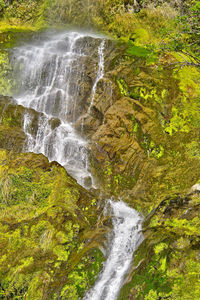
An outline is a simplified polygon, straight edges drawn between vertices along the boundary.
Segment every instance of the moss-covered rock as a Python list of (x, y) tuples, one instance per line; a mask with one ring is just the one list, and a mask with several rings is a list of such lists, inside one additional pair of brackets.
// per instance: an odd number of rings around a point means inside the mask
[[(9, 150), (13, 150), (16, 152), (21, 152), (25, 150), (26, 138), (27, 138), (24, 132), (24, 117), (27, 113), (31, 116), (32, 120), (31, 127), (32, 125), (31, 131), (36, 135), (38, 127), (38, 118), (42, 115), (32, 109), (29, 109), (17, 104), (13, 98), (5, 96), (0, 96), (0, 148)], [(53, 119), (52, 119), (52, 124), (57, 122)]]
[(157, 59), (149, 61), (149, 52), (145, 50), (142, 55), (138, 55), (135, 45), (133, 51), (129, 49), (122, 55), (117, 64), (113, 64), (108, 77), (113, 83), (115, 100), (104, 113), (104, 122), (93, 135), (91, 145), (95, 158), (94, 167), (101, 180), (103, 188), (110, 194), (120, 196), (130, 204), (148, 216), (144, 224), (144, 232), (145, 240), (138, 250), (132, 268), (122, 289), (119, 299), (199, 299), (199, 272), (200, 268), (199, 255), (199, 194), (195, 192), (188, 194), (188, 190), (199, 181), (200, 175), (199, 144), (199, 126), (200, 122), (199, 105), (199, 91), (200, 75), (198, 67), (183, 64), (180, 68), (173, 53), (158, 54)]
[(22, 151), (23, 147), (25, 143), (26, 137), (23, 130), (23, 119), (25, 111), (25, 109), (24, 108), (20, 106), (18, 107), (11, 98), (4, 96), (0, 96), (0, 148), (9, 150), (13, 150), (18, 152)]
[[(104, 113), (104, 119), (103, 123), (92, 136), (92, 149), (97, 161), (100, 177), (104, 174), (104, 183), (113, 193), (121, 196), (130, 203), (145, 210), (159, 203), (167, 196), (179, 193), (185, 194), (187, 189), (197, 182), (200, 176), (200, 163), (198, 154), (199, 136), (198, 132), (200, 119), (199, 110), (199, 87), (200, 75), (198, 69), (193, 67), (178, 68), (168, 65), (174, 61), (173, 55), (159, 56), (157, 62), (148, 63), (146, 57), (136, 58), (135, 54), (130, 54), (126, 59), (121, 55), (120, 63), (113, 66), (108, 75), (113, 85), (115, 99)], [(190, 74), (188, 78), (186, 72)]]
[(144, 233), (145, 239), (143, 243), (137, 251), (134, 260), (134, 265), (127, 277), (126, 283), (121, 292), (119, 299), (165, 299), (165, 298), (177, 300), (182, 299), (199, 299), (200, 294), (199, 281), (200, 267), (199, 252), (200, 248), (199, 221), (199, 206), (200, 200), (199, 191), (194, 188), (192, 192), (183, 197), (179, 195), (166, 198), (146, 219), (144, 226)]
[(1, 297), (10, 299), (14, 298), (41, 299), (67, 299), (78, 299), (94, 282), (96, 276), (100, 270), (103, 256), (99, 249), (103, 239), (106, 229), (101, 221), (96, 222), (100, 213), (95, 197), (79, 186), (74, 179), (67, 175), (65, 169), (56, 163), (50, 163), (43, 155), (29, 154), (19, 154), (0, 150), (0, 171), (1, 175), (0, 186), (0, 229), (1, 233), (0, 244), (0, 250), (1, 254), (0, 267)]

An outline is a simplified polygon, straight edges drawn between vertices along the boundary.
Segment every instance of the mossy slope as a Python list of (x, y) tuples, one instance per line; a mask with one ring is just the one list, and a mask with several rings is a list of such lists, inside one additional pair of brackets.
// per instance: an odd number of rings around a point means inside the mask
[(134, 265), (127, 278), (126, 283), (122, 289), (119, 299), (142, 299), (149, 300), (166, 299), (180, 300), (199, 299), (200, 295), (199, 279), (200, 271), (199, 251), (200, 247), (199, 223), (200, 203), (199, 186), (195, 186), (190, 193), (183, 197), (179, 195), (169, 197), (162, 201), (158, 207), (148, 216), (144, 225), (144, 233), (145, 239), (143, 243), (136, 252), (134, 260)]
[(103, 224), (103, 220), (97, 218), (102, 211), (97, 206), (97, 200), (94, 196), (78, 185), (74, 179), (66, 173), (65, 169), (55, 162), (50, 164), (44, 156), (31, 153), (21, 153), (25, 147), (26, 137), (23, 130), (23, 116), (28, 112), (33, 118), (32, 131), (37, 130), (38, 118), (41, 114), (29, 109), (19, 106), (10, 97), (0, 96), (0, 210), (0, 269), (1, 299), (25, 299), (59, 299), (79, 299), (93, 283), (101, 268), (103, 256), (99, 248), (103, 241), (107, 228)]
[(97, 208), (97, 200), (77, 184), (74, 179), (69, 176), (64, 169), (56, 163), (49, 164), (47, 159), (43, 155), (29, 154), (18, 154), (0, 150), (0, 171), (1, 175), (0, 188), (0, 229), (1, 233), (0, 244), (0, 250), (1, 256), (0, 265), (1, 299), (9, 298), (28, 299), (70, 299), (77, 299), (94, 283), (94, 279), (101, 267), (102, 255), (98, 248), (102, 241), (102, 236), (105, 231), (101, 225), (97, 226), (97, 217), (100, 212)]

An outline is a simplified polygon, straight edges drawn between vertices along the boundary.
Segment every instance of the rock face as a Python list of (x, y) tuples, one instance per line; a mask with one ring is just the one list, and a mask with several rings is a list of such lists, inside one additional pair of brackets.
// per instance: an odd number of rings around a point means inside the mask
[[(30, 129), (32, 136), (36, 136), (38, 129), (38, 120), (43, 114), (39, 113), (32, 109), (26, 108), (22, 106), (17, 104), (13, 98), (4, 96), (0, 96), (0, 148), (8, 150), (13, 150), (19, 153), (26, 150), (26, 143), (27, 137), (24, 132), (24, 115), (29, 114), (32, 121), (30, 125)], [(51, 121), (51, 127), (54, 128), (59, 125), (59, 121), (54, 117)]]
[[(100, 216), (102, 211), (95, 196), (84, 189), (57, 163), (51, 163), (41, 154), (23, 153), (26, 137), (23, 130), (24, 116), (27, 112), (32, 115), (32, 132), (37, 132), (39, 113), (16, 104), (11, 98), (1, 96), (0, 101), (0, 202), (0, 254), (1, 258), (0, 267), (1, 294), (3, 298), (24, 297), (31, 299), (47, 299), (60, 298), (79, 299), (94, 284), (95, 278), (102, 266), (103, 255), (99, 248), (103, 243), (105, 235), (109, 228), (106, 220)], [(58, 126), (58, 119), (51, 119), (52, 127)]]
[[(194, 68), (185, 66), (179, 69), (172, 68), (174, 60), (173, 56), (168, 55), (159, 58), (159, 64), (148, 64), (145, 58), (138, 58), (136, 55), (128, 58), (124, 58), (122, 49), (121, 58), (113, 59), (109, 72), (105, 73), (104, 79), (99, 82), (93, 108), (90, 115), (85, 122), (86, 133), (91, 139), (91, 151), (94, 157), (93, 161), (94, 171), (99, 179), (106, 194), (120, 196), (131, 205), (142, 210), (147, 217), (144, 223), (144, 231), (145, 239), (142, 245), (138, 249), (133, 266), (122, 290), (119, 299), (189, 299), (193, 294), (195, 299), (199, 299), (200, 293), (198, 279), (200, 269), (199, 258), (199, 185), (200, 175), (199, 126), (200, 122), (199, 109), (199, 94), (200, 72)], [(112, 92), (107, 89), (108, 84)]]
[(23, 107), (17, 107), (16, 103), (12, 99), (8, 97), (0, 96), (0, 148), (6, 149), (9, 150), (13, 150), (17, 152), (21, 152), (23, 148), (26, 138), (26, 137), (23, 131), (23, 118), (25, 111)]
[[(105, 75), (103, 80), (99, 82), (93, 108), (90, 116), (84, 124), (87, 128), (88, 135), (91, 136), (91, 146), (92, 152), (95, 157), (94, 164), (97, 173), (100, 177), (104, 176), (103, 186), (115, 194), (121, 195), (128, 201), (140, 206), (144, 209), (149, 206), (159, 204), (166, 195), (180, 193), (184, 195), (190, 187), (198, 181), (200, 176), (199, 170), (200, 164), (198, 148), (199, 139), (198, 128), (199, 117), (196, 111), (196, 104), (189, 109), (189, 101), (196, 101), (199, 92), (195, 85), (191, 88), (185, 81), (183, 75), (187, 68), (178, 70), (175, 77), (173, 68), (168, 67), (169, 61), (173, 61), (173, 57), (166, 57), (162, 62), (159, 70), (153, 65), (147, 65), (146, 60), (137, 57), (126, 60), (121, 53), (121, 60), (116, 64), (111, 64), (112, 68)], [(190, 68), (191, 80), (195, 80), (195, 71)], [(108, 81), (111, 92), (106, 88)], [(94, 111), (98, 111), (95, 118)], [(200, 80), (199, 73), (196, 79)], [(100, 119), (104, 120), (101, 125)]]
[(96, 221), (101, 211), (97, 207), (97, 201), (94, 196), (79, 186), (74, 179), (67, 175), (65, 169), (56, 163), (49, 164), (48, 160), (43, 156), (30, 153), (24, 154), (18, 154), (4, 150), (0, 150), (0, 171), (1, 175), (0, 186), (0, 229), (1, 233), (0, 244), (0, 251), (1, 259), (0, 268), (1, 294), (5, 298), (12, 298), (13, 295), (30, 299), (49, 299), (62, 297), (72, 299), (79, 299), (94, 282), (95, 275), (100, 271), (103, 255), (98, 248), (102, 243), (106, 229), (100, 219)]
[[(177, 300), (190, 299), (191, 291), (191, 281), (195, 291), (196, 299), (200, 299), (198, 283), (199, 270), (199, 182), (200, 178), (199, 123), (200, 73), (192, 66), (173, 67), (175, 57), (167, 54), (149, 61), (149, 54), (145, 48), (132, 46), (132, 55), (126, 48), (111, 41), (106, 41), (104, 51), (104, 76), (96, 83), (95, 95), (90, 92), (95, 80), (93, 73), (98, 70), (98, 66), (94, 64), (96, 52), (91, 51), (92, 60), (83, 57), (85, 68), (83, 80), (79, 82), (79, 93), (75, 107), (70, 106), (67, 118), (75, 120), (75, 128), (88, 138), (91, 151), (91, 163), (104, 195), (121, 197), (132, 206), (142, 211), (146, 218), (144, 225), (145, 240), (138, 250), (133, 267), (127, 277), (126, 283), (121, 293), (121, 299), (156, 299), (169, 298)], [(30, 298), (41, 299), (62, 298), (77, 299), (83, 296), (84, 291), (93, 284), (95, 275), (99, 272), (102, 255), (98, 248), (101, 244), (107, 228), (101, 221), (97, 222), (97, 215), (101, 214), (96, 205), (96, 198), (78, 186), (74, 180), (57, 164), (50, 164), (40, 155), (14, 153), (23, 151), (24, 139), (22, 116), (28, 111), (5, 97), (1, 99), (0, 149), (13, 150), (14, 154), (1, 150), (1, 168), (2, 172), (1, 191), (1, 199), (2, 213), (0, 221), (5, 238), (1, 242), (2, 262), (2, 294), (11, 298), (15, 289), (18, 296), (26, 295)], [(29, 113), (33, 116), (31, 128), (33, 136), (37, 131), (37, 121), (40, 114), (28, 108)], [(60, 123), (56, 116), (51, 120), (51, 128), (56, 128)], [(82, 48), (85, 43), (91, 43), (90, 50), (94, 45), (90, 39), (82, 40)], [(11, 255), (7, 256), (6, 250), (17, 259), (10, 261)], [(147, 53), (142, 58), (136, 51)], [(73, 72), (76, 79), (77, 66)]]
[(200, 196), (198, 191), (187, 194), (184, 198), (178, 195), (164, 199), (160, 204), (148, 217), (144, 226), (144, 231), (145, 239), (143, 243), (136, 253), (134, 264), (127, 277), (126, 283), (122, 289), (119, 299), (136, 299), (136, 294), (139, 299), (157, 299), (160, 297), (172, 299), (190, 299), (191, 295), (194, 295), (194, 299), (200, 298), (200, 291), (198, 281), (200, 267), (199, 260), (199, 250), (200, 246), (199, 231)]

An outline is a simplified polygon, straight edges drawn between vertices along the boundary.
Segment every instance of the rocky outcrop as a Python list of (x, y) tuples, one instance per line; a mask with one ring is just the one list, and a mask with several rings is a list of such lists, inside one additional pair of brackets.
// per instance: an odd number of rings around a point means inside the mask
[(22, 107), (18, 107), (12, 99), (8, 97), (0, 96), (0, 148), (17, 151), (17, 152), (21, 152), (26, 139), (26, 137), (23, 130), (23, 118), (25, 111), (26, 110)]
[(151, 212), (144, 223), (144, 234), (145, 238), (143, 243), (137, 251), (134, 260), (134, 264), (127, 277), (126, 282), (121, 291), (119, 299), (167, 299), (189, 299), (193, 294), (195, 299), (199, 299), (200, 293), (198, 282), (199, 272), (199, 253), (200, 247), (199, 228), (200, 196), (198, 190), (194, 189), (185, 196), (178, 195), (164, 199), (156, 209)]
[[(66, 173), (65, 169), (55, 162), (49, 163), (47, 158), (41, 154), (21, 153), (25, 149), (26, 137), (23, 130), (24, 126), (24, 116), (27, 112), (32, 118), (31, 129), (33, 134), (37, 132), (38, 120), (41, 114), (16, 104), (13, 99), (1, 96), (0, 101), (0, 203), (1, 210), (0, 217), (0, 276), (1, 286), (0, 293), (4, 298), (25, 297), (32, 299), (46, 299), (64, 297), (68, 297), (72, 299), (79, 299), (94, 283), (96, 276), (102, 267), (103, 255), (99, 249), (103, 244), (105, 236), (109, 229), (109, 221), (102, 216), (102, 207), (95, 196), (77, 184), (76, 180)], [(59, 125), (59, 121), (53, 117), (50, 121), (53, 128)]]
[(1, 294), (4, 298), (21, 297), (26, 297), (32, 299), (47, 299), (63, 297), (68, 297), (72, 299), (79, 299), (94, 282), (96, 276), (100, 270), (103, 256), (99, 248), (108, 229), (105, 225), (103, 218), (99, 218), (101, 210), (98, 206), (96, 198), (78, 185), (75, 180), (66, 173), (65, 169), (56, 163), (50, 163), (44, 156), (30, 153), (22, 154), (0, 150), (0, 172), (1, 176), (0, 185), (0, 229), (1, 233), (0, 244), (0, 252), (1, 256), (0, 267)]
[(126, 60), (121, 54), (121, 62), (118, 57), (118, 63), (112, 65), (110, 72), (106, 72), (103, 80), (99, 82), (93, 108), (90, 115), (85, 122), (84, 127), (91, 139), (90, 145), (94, 157), (93, 161), (95, 172), (100, 178), (105, 190), (110, 190), (111, 194), (121, 195), (128, 202), (145, 209), (153, 205), (159, 204), (164, 198), (170, 194), (182, 193), (184, 195), (188, 189), (200, 179), (200, 164), (199, 155), (192, 154), (199, 142), (198, 130), (196, 125), (200, 117), (195, 113), (195, 107), (188, 110), (187, 103), (179, 99), (195, 99), (198, 92), (195, 88), (191, 91), (183, 79), (181, 68), (174, 77), (173, 68), (168, 67), (170, 60), (174, 61), (172, 56), (162, 58), (162, 67), (159, 71), (155, 65), (147, 65), (146, 60), (137, 57)]
[[(32, 109), (25, 108), (22, 106), (17, 104), (13, 98), (4, 96), (0, 96), (0, 148), (8, 150), (12, 150), (19, 153), (26, 149), (26, 140), (27, 138), (24, 132), (24, 117), (28, 112), (32, 120), (31, 125), (31, 131), (33, 135), (36, 135), (38, 127), (38, 119), (42, 114), (37, 112)], [(54, 127), (59, 125), (55, 118), (51, 120), (53, 128)]]
[[(198, 105), (200, 96), (198, 87), (200, 80), (199, 71), (192, 67), (173, 68), (174, 59), (172, 55), (159, 56), (159, 63), (148, 64), (145, 58), (134, 56), (122, 60), (117, 64), (113, 64), (109, 72), (105, 74), (104, 83), (108, 80), (113, 90), (113, 98), (110, 102), (110, 94), (104, 89), (98, 96), (98, 89), (93, 111), (96, 105), (103, 108), (100, 115), (103, 122), (90, 130), (91, 140), (90, 144), (94, 157), (92, 161), (97, 176), (105, 192), (111, 195), (120, 196), (132, 206), (142, 210), (146, 217), (144, 224), (144, 241), (138, 250), (131, 270), (122, 289), (119, 299), (188, 299), (192, 296), (195, 300), (200, 297), (198, 284), (199, 268), (199, 190), (200, 169), (199, 134), (199, 120)], [(86, 122), (91, 124), (93, 116), (91, 111), (91, 115)], [(99, 90), (102, 83), (99, 81)]]

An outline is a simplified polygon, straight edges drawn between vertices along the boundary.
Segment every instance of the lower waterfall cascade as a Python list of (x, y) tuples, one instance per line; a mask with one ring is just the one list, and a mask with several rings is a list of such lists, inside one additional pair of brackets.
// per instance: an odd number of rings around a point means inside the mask
[(108, 255), (102, 272), (100, 276), (95, 285), (84, 298), (86, 300), (116, 300), (123, 283), (125, 275), (129, 269), (132, 261), (132, 257), (134, 252), (142, 241), (142, 219), (138, 212), (131, 208), (122, 201), (116, 201), (109, 200), (107, 204), (108, 208), (106, 206), (106, 214), (112, 215), (113, 228), (113, 232), (110, 238), (110, 246), (108, 250)]
[[(12, 61), (15, 72), (19, 73), (20, 88), (15, 98), (18, 104), (36, 111), (40, 113), (36, 125), (32, 116), (27, 112), (24, 117), (24, 131), (27, 137), (27, 142), (24, 150), (28, 152), (41, 153), (48, 157), (49, 161), (56, 161), (66, 168), (68, 173), (74, 177), (80, 185), (86, 188), (94, 187), (94, 180), (90, 170), (87, 146), (87, 142), (73, 127), (74, 123), (80, 115), (77, 111), (79, 92), (79, 85), (82, 79), (84, 72), (84, 60), (89, 57), (88, 50), (88, 37), (93, 41), (93, 48), (97, 43), (96, 52), (97, 61), (94, 65), (93, 71), (95, 75), (90, 92), (90, 103), (87, 109), (88, 115), (93, 105), (98, 81), (104, 77), (104, 56), (105, 38), (101, 38), (97, 36), (83, 33), (73, 32), (65, 32), (51, 35), (30, 45), (24, 45), (14, 49)], [(118, 201), (109, 200), (105, 209), (105, 214), (112, 215), (113, 231), (109, 238), (110, 245), (107, 251), (107, 258), (102, 271), (93, 288), (86, 294), (84, 299), (93, 300), (116, 300), (125, 279), (124, 278), (130, 267), (134, 252), (142, 240), (142, 218), (135, 210), (129, 207), (122, 200)]]

